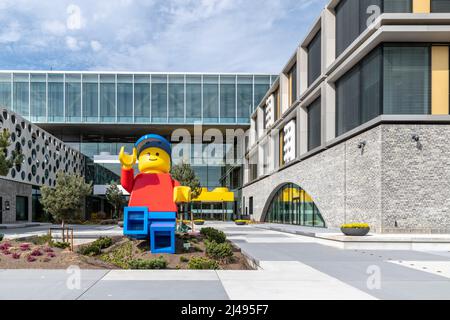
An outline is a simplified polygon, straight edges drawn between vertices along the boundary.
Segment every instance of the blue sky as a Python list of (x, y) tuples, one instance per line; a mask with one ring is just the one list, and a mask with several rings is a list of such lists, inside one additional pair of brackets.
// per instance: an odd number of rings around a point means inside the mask
[(328, 0), (96, 0), (0, 0), (0, 69), (107, 70), (125, 71), (210, 72), (246, 72), (279, 73)]

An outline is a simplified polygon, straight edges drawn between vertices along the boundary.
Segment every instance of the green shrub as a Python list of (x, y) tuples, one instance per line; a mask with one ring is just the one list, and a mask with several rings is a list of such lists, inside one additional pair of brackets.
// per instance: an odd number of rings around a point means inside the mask
[(190, 261), (189, 260), (187, 257), (183, 256), (180, 257), (180, 262), (182, 263), (186, 263)]
[(88, 256), (92, 256), (99, 255), (101, 252), (101, 248), (98, 244), (92, 243), (91, 244), (80, 247), (79, 252), (80, 254)]
[(188, 264), (188, 269), (197, 270), (215, 270), (219, 268), (219, 265), (217, 261), (211, 259), (200, 257), (194, 257), (192, 258), (191, 258)]
[(4, 234), (0, 234), (0, 240), (1, 242), (4, 238)]
[(129, 263), (132, 259), (133, 253), (133, 246), (131, 241), (129, 241), (125, 243), (114, 249), (112, 252), (104, 254), (100, 256), (100, 259), (106, 262), (111, 263), (123, 269), (129, 269)]
[(52, 242), (52, 238), (50, 234), (48, 232), (47, 234), (39, 236), (35, 236), (30, 239), (31, 242), (36, 245), (40, 245), (51, 244)]
[(213, 241), (207, 241), (206, 244), (206, 253), (209, 257), (214, 259), (223, 261), (228, 260), (226, 261), (230, 260), (233, 255), (233, 250), (231, 244), (227, 243), (217, 243)]
[(149, 260), (135, 259), (129, 261), (129, 267), (130, 269), (139, 270), (145, 270), (162, 269), (166, 269), (167, 267), (167, 262), (163, 256)]
[(58, 248), (62, 249), (66, 249), (71, 247), (71, 244), (67, 242), (52, 242), (52, 246)]
[(226, 241), (226, 237), (225, 233), (221, 231), (214, 228), (208, 227), (206, 228), (202, 228), (200, 232), (200, 233), (210, 241), (214, 241), (217, 243), (223, 243)]
[(101, 249), (105, 249), (110, 247), (111, 245), (112, 247), (113, 242), (112, 238), (108, 237), (101, 237), (99, 238), (93, 242), (94, 245), (98, 245), (100, 248)]

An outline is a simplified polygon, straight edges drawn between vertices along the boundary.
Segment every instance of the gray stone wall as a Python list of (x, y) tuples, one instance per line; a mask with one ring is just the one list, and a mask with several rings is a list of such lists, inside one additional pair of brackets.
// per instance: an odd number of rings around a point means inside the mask
[[(267, 178), (245, 187), (243, 191), (247, 207), (249, 197), (254, 196), (254, 218), (258, 220), (262, 218), (265, 209), (270, 200), (271, 193), (283, 183), (296, 183), (311, 195), (320, 211), (328, 227), (339, 227), (342, 223), (357, 222), (368, 222), (374, 231), (386, 233), (393, 232), (425, 232), (429, 233), (450, 232), (450, 125), (401, 125), (389, 124), (376, 127), (309, 158), (286, 169), (273, 174)], [(412, 138), (413, 133), (420, 136), (420, 146)], [(357, 146), (364, 141), (366, 146), (362, 149)]]
[[(28, 222), (32, 222), (32, 186), (28, 184), (21, 183), (0, 179), (0, 196), (2, 199), (2, 223), (5, 224), (12, 223), (16, 223), (16, 196), (23, 196), (28, 198)], [(7, 202), (9, 202), (10, 209), (6, 211), (6, 206), (5, 206)]]

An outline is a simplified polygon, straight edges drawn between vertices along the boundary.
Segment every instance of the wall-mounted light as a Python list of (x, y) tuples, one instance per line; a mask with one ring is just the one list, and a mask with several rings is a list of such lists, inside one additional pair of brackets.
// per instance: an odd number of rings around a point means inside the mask
[(412, 140), (415, 142), (419, 142), (420, 140), (420, 136), (417, 134), (413, 134), (412, 136)]
[(358, 144), (358, 148), (361, 149), (362, 149), (366, 146), (367, 142), (366, 141), (362, 141)]

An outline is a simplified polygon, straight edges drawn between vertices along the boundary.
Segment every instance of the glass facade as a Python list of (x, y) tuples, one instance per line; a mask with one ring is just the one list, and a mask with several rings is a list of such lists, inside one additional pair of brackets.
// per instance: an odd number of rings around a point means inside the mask
[(450, 11), (450, 1), (448, 0), (431, 0), (431, 12), (442, 13), (449, 13)]
[(248, 124), (250, 115), (265, 95), (277, 76), (267, 75), (227, 75), (179, 74), (106, 74), (91, 73), (27, 72), (4, 73), (0, 72), (0, 105), (14, 111), (35, 123), (119, 123), (192, 124), (200, 122), (206, 124)]
[(366, 30), (368, 26), (368, 22), (373, 22), (369, 18), (374, 13), (370, 9), (368, 13), (368, 7), (374, 5), (379, 6), (382, 12), (391, 13), (405, 13), (412, 12), (412, 0), (342, 0), (337, 6), (335, 10), (336, 12), (336, 56), (338, 56), (346, 50), (349, 46), (362, 32)]
[(298, 225), (316, 227), (326, 227), (325, 222), (321, 215), (319, 210), (312, 199), (307, 192), (300, 187), (292, 183), (288, 183), (279, 188), (279, 189), (271, 200), (268, 210), (265, 217), (265, 222)]
[(395, 115), (406, 114), (431, 114), (431, 85), (430, 81), (431, 75), (430, 45), (421, 44), (410, 45), (406, 44), (385, 44), (375, 49), (358, 64), (336, 82), (336, 132), (338, 136), (349, 131), (381, 114), (391, 114)]
[(314, 82), (321, 74), (321, 30), (319, 30), (312, 40), (308, 46), (308, 86), (314, 83)]
[(313, 150), (321, 145), (321, 99), (320, 97), (314, 101), (308, 108), (308, 150)]

